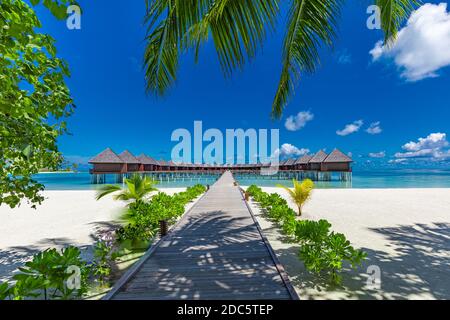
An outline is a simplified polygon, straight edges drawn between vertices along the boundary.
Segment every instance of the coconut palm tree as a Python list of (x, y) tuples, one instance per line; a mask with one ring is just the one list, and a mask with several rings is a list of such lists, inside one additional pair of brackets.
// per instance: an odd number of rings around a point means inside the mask
[[(214, 43), (222, 70), (228, 76), (236, 69), (242, 69), (245, 63), (255, 57), (257, 50), (261, 48), (267, 34), (275, 30), (275, 25), (281, 13), (279, 6), (280, 0), (147, 0), (146, 23), (147, 27), (146, 46), (144, 57), (147, 87), (147, 91), (162, 96), (176, 79), (180, 55), (190, 50), (194, 51), (196, 61), (198, 60), (200, 47), (211, 37)], [(337, 0), (290, 0), (282, 2), (289, 6), (284, 42), (282, 49), (282, 60), (281, 75), (272, 106), (272, 115), (275, 119), (280, 117), (298, 81), (304, 73), (313, 73), (319, 63), (319, 49), (323, 46), (332, 47), (336, 34), (337, 22), (345, 1)], [(380, 10), (380, 24), (384, 34), (384, 42), (388, 45), (393, 43), (402, 24), (421, 0), (373, 0)]]
[(293, 189), (284, 186), (279, 184), (277, 186), (285, 189), (289, 194), (293, 202), (297, 205), (298, 209), (298, 215), (301, 216), (302, 214), (302, 208), (305, 203), (310, 199), (312, 191), (314, 187), (314, 184), (312, 180), (308, 179), (303, 180), (301, 183), (295, 179), (293, 179)]
[(125, 201), (132, 200), (135, 202), (143, 201), (148, 194), (158, 189), (155, 186), (156, 182), (148, 177), (147, 176), (143, 177), (135, 173), (130, 179), (124, 179), (125, 187), (122, 187), (118, 185), (106, 185), (100, 188), (97, 193), (96, 198), (98, 200), (109, 194), (118, 192), (113, 197), (114, 200), (121, 200)]

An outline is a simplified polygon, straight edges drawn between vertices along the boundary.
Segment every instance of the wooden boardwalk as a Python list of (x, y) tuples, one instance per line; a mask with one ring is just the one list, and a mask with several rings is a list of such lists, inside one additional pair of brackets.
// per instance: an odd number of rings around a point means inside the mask
[(283, 270), (243, 198), (239, 188), (233, 185), (234, 180), (230, 172), (225, 172), (221, 177), (178, 223), (168, 235), (162, 239), (143, 256), (117, 283), (105, 299), (204, 299), (208, 300), (229, 299), (243, 299), (247, 300), (266, 299), (298, 299), (296, 294)]

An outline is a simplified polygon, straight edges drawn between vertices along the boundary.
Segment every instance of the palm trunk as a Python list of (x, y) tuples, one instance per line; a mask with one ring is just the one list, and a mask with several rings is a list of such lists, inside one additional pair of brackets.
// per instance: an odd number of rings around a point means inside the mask
[(302, 214), (302, 210), (301, 206), (298, 206), (298, 216), (301, 216)]

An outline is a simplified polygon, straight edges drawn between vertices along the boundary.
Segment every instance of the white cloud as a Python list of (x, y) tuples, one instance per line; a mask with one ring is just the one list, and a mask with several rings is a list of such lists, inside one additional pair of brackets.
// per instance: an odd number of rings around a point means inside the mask
[(389, 161), (388, 163), (393, 164), (398, 164), (405, 163), (409, 160), (402, 158), (398, 159), (394, 159)]
[(407, 143), (402, 146), (402, 148), (406, 152), (399, 152), (395, 154), (395, 158), (418, 158), (445, 159), (450, 158), (450, 150), (445, 149), (450, 145), (446, 138), (446, 133), (433, 133), (424, 138), (419, 138), (416, 142), (412, 141)]
[(360, 129), (364, 123), (363, 120), (357, 120), (350, 124), (347, 124), (344, 129), (336, 131), (336, 134), (342, 136), (346, 136), (350, 134), (354, 133), (360, 130)]
[(380, 125), (380, 121), (371, 123), (369, 127), (366, 131), (368, 133), (372, 135), (380, 134), (382, 131), (382, 129)]
[(308, 122), (314, 119), (314, 115), (311, 112), (307, 111), (301, 111), (295, 116), (289, 116), (286, 120), (285, 124), (285, 128), (290, 131), (296, 131), (302, 129), (307, 123)]
[(411, 14), (406, 26), (400, 30), (394, 44), (389, 47), (383, 45), (381, 41), (377, 42), (375, 46), (370, 52), (374, 61), (384, 58), (393, 59), (396, 65), (400, 68), (402, 77), (409, 81), (417, 81), (425, 78), (438, 77), (437, 71), (442, 68), (450, 65), (450, 12), (447, 12), (447, 3), (435, 4), (428, 3), (423, 5)]
[(402, 147), (404, 150), (411, 151), (419, 151), (425, 149), (433, 149), (447, 147), (449, 144), (447, 140), (446, 139), (446, 134), (444, 133), (433, 133), (424, 138), (420, 138), (419, 137), (418, 142), (411, 142), (407, 143)]
[(385, 151), (383, 151), (379, 152), (369, 153), (369, 157), (374, 158), (385, 158), (386, 156), (386, 155)]
[(275, 156), (294, 156), (292, 155), (299, 156), (304, 155), (310, 152), (310, 150), (305, 148), (302, 148), (300, 149), (291, 144), (285, 143), (280, 148), (275, 151)]

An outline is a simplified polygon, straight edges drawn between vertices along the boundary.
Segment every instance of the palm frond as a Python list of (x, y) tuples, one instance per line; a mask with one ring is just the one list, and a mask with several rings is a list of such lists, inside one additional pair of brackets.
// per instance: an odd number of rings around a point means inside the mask
[(319, 63), (319, 50), (322, 44), (330, 47), (335, 37), (337, 19), (340, 15), (342, 3), (340, 0), (293, 0), (288, 19), (288, 29), (284, 40), (282, 70), (279, 83), (272, 106), (272, 117), (279, 118), (290, 97), (294, 92), (294, 88), (300, 77), (303, 72), (309, 73), (313, 73)]
[(102, 186), (97, 192), (96, 196), (96, 200), (98, 200), (104, 197), (105, 196), (110, 194), (121, 190), (121, 187), (116, 185), (104, 185), (106, 186)]
[(381, 27), (384, 33), (384, 42), (389, 46), (393, 44), (401, 27), (405, 20), (407, 20), (413, 10), (419, 5), (420, 5), (421, 1), (417, 0), (376, 0), (376, 4), (380, 9)]
[[(145, 21), (148, 21), (150, 30), (146, 37), (147, 46), (144, 55), (145, 78), (147, 85), (146, 91), (158, 95), (163, 96), (167, 89), (174, 83), (178, 66), (179, 50), (179, 37), (177, 23), (178, 19), (175, 6), (176, 0), (161, 0), (159, 1), (154, 1), (153, 6), (149, 8), (148, 14)], [(162, 18), (163, 12), (165, 12), (165, 17)]]
[(253, 58), (256, 53), (258, 47), (262, 46), (268, 28), (273, 29), (278, 11), (278, 0), (156, 0), (152, 1), (148, 0), (148, 7), (145, 21), (147, 25), (146, 48), (144, 57), (147, 91), (162, 96), (175, 81), (180, 53), (194, 48), (197, 59), (200, 46), (211, 36), (214, 42), (221, 67), (225, 74), (229, 75), (235, 68), (242, 68), (246, 60)]
[(198, 51), (201, 44), (207, 40), (210, 34), (213, 40), (220, 64), (225, 75), (230, 75), (234, 69), (242, 69), (246, 61), (251, 60), (255, 55), (259, 47), (261, 47), (268, 31), (273, 30), (279, 10), (278, 5), (278, 0), (215, 0), (210, 8), (201, 21), (197, 24), (192, 26), (189, 37), (191, 41), (189, 45), (195, 47), (195, 55), (198, 59)]

